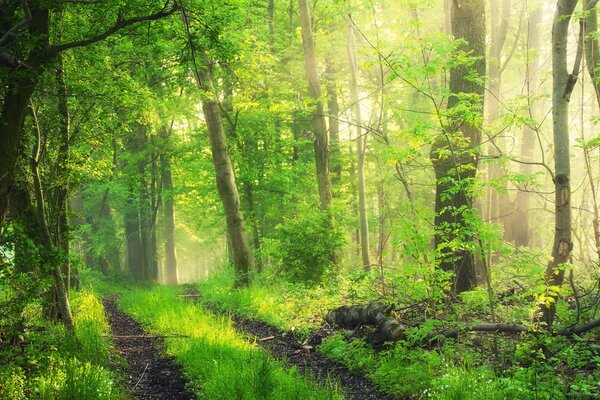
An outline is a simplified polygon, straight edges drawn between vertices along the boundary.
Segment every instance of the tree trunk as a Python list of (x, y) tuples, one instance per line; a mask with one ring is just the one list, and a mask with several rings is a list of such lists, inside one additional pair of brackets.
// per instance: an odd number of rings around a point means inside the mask
[[(502, 0), (502, 4), (500, 8), (499, 0), (491, 0), (491, 43), (488, 63), (489, 67), (488, 90), (487, 102), (488, 110), (488, 124), (492, 125), (498, 117), (501, 93), (502, 73), (502, 52), (506, 39), (510, 17), (511, 5), (511, 0)], [(487, 219), (496, 222), (501, 222), (504, 226), (504, 235), (505, 239), (510, 240), (506, 221), (507, 217), (510, 212), (510, 200), (506, 191), (506, 186), (500, 191), (494, 188), (490, 188), (489, 193), (489, 207)], [(489, 179), (496, 181), (503, 175), (503, 169), (497, 161), (489, 164), (488, 169)], [(491, 145), (490, 152), (491, 156), (500, 156), (504, 147), (501, 138), (495, 137), (490, 144)]]
[[(600, 81), (596, 72), (600, 59), (600, 49), (598, 43), (598, 18), (597, 11), (594, 0), (585, 0), (584, 5), (584, 9), (588, 14), (584, 21), (585, 49), (585, 56), (588, 73), (591, 79), (595, 92), (598, 106), (600, 107)], [(587, 177), (590, 185), (592, 202), (594, 217), (592, 224), (594, 232), (594, 241), (596, 253), (600, 260), (600, 214), (595, 183), (593, 177), (590, 155), (590, 150), (584, 146), (584, 157)]]
[[(476, 277), (473, 255), (469, 249), (472, 236), (470, 222), (473, 212), (471, 186), (470, 182), (475, 178), (477, 165), (476, 149), (480, 143), (480, 127), (463, 120), (451, 122), (444, 132), (437, 137), (432, 145), (431, 156), (436, 176), (435, 217), (435, 243), (439, 253), (439, 264), (441, 269), (454, 272), (452, 288), (455, 294), (472, 289), (476, 283)], [(450, 91), (453, 95), (448, 99), (448, 109), (455, 107), (458, 102), (457, 93), (473, 94), (478, 97), (474, 102), (475, 112), (482, 113), (483, 108), (484, 86), (469, 78), (471, 68), (481, 77), (485, 75), (485, 5), (483, 0), (454, 0), (452, 4), (452, 31), (455, 38), (465, 40), (467, 44), (461, 45), (461, 50), (471, 52), (471, 56), (478, 58), (471, 67), (460, 66), (450, 69)]]
[[(570, 262), (571, 254), (573, 245), (571, 227), (571, 212), (570, 199), (571, 195), (570, 180), (570, 165), (568, 111), (569, 100), (577, 78), (576, 73), (570, 74), (567, 69), (567, 47), (569, 26), (573, 12), (578, 0), (558, 0), (553, 23), (552, 36), (552, 73), (553, 79), (552, 104), (555, 168), (554, 173), (555, 197), (555, 231), (552, 252), (552, 259), (547, 266), (545, 274), (546, 286), (561, 286), (564, 280), (565, 264)], [(542, 313), (542, 321), (551, 326), (554, 318), (556, 301), (559, 296), (553, 292), (548, 295), (548, 301), (539, 306)], [(574, 71), (578, 72), (579, 67), (577, 65)]]
[[(540, 26), (542, 14), (541, 8), (537, 8), (529, 15), (527, 39), (527, 50), (528, 54), (527, 63), (527, 75), (528, 97), (537, 94), (539, 83), (538, 74), (539, 76), (540, 56), (532, 57), (532, 51), (535, 53), (541, 44), (541, 33)], [(516, 206), (513, 230), (513, 235), (516, 247), (525, 246), (530, 246), (530, 239), (531, 235), (529, 221), (531, 194), (525, 191), (521, 190), (517, 192), (515, 202)], [(520, 165), (520, 173), (524, 175), (528, 175), (532, 173), (531, 164), (526, 164), (534, 161), (534, 153), (537, 137), (537, 129), (524, 123), (523, 128), (523, 138), (521, 148), (521, 158), (525, 163)], [(538, 107), (538, 102), (531, 103), (529, 113), (534, 124), (537, 124)]]
[(360, 102), (358, 92), (357, 76), (358, 72), (353, 26), (349, 17), (347, 20), (347, 52), (350, 74), (350, 97), (353, 104), (354, 123), (357, 136), (357, 154), (358, 158), (357, 167), (358, 204), (360, 224), (360, 237), (363, 268), (368, 272), (371, 266), (369, 232), (368, 218), (366, 206), (366, 193), (364, 171), (366, 147), (367, 141), (367, 133), (363, 134)]
[(320, 86), (317, 65), (314, 40), (312, 32), (310, 11), (309, 7), (308, 0), (298, 0), (299, 11), (302, 30), (302, 36), (304, 55), (309, 86), (309, 92), (314, 102), (314, 106), (312, 123), (314, 138), (314, 149), (317, 179), (321, 209), (325, 211), (329, 211), (331, 203), (331, 191), (329, 179), (328, 160), (328, 137)]
[(56, 201), (55, 207), (57, 211), (57, 239), (59, 247), (62, 249), (66, 262), (64, 274), (66, 278), (66, 286), (68, 291), (77, 280), (72, 278), (73, 272), (68, 257), (70, 253), (69, 234), (68, 201), (69, 172), (70, 134), (70, 120), (68, 104), (68, 96), (67, 89), (64, 78), (64, 68), (62, 58), (59, 54), (58, 59), (58, 67), (56, 73), (56, 77), (58, 89), (58, 109), (60, 140), (59, 153), (57, 163), (57, 169), (56, 173), (59, 178), (59, 183), (56, 189)]
[[(43, 60), (31, 56), (27, 63), (28, 68), (21, 68), (11, 71), (7, 80), (3, 85), (6, 87), (1, 115), (0, 132), (0, 223), (4, 223), (8, 208), (8, 203), (12, 186), (21, 141), (23, 133), (23, 124), (28, 108), (29, 102), (37, 84), (40, 72), (39, 67)], [(34, 41), (31, 45), (43, 57), (43, 50), (48, 46), (49, 28), (49, 13), (47, 9), (39, 9), (39, 4), (30, 4), (31, 20), (29, 24), (29, 32)]]
[[(166, 150), (161, 153), (160, 162), (161, 160), (161, 171), (162, 189), (161, 193), (163, 208), (163, 229), (165, 241), (165, 282), (169, 285), (177, 285), (179, 281), (175, 241), (174, 195), (171, 165), (171, 157), (170, 150)], [(166, 127), (160, 131), (163, 141), (163, 147), (169, 148), (170, 128)]]
[(68, 288), (65, 283), (63, 272), (64, 269), (60, 262), (61, 258), (56, 256), (60, 251), (52, 237), (47, 220), (46, 204), (44, 192), (41, 181), (39, 168), (41, 149), (41, 138), (40, 129), (34, 112), (34, 122), (37, 133), (37, 140), (34, 149), (33, 155), (30, 160), (31, 171), (33, 177), (34, 189), (36, 204), (36, 217), (39, 228), (41, 243), (46, 252), (45, 260), (54, 279), (54, 292), (58, 304), (58, 308), (62, 322), (68, 330), (72, 331), (74, 327), (70, 305), (68, 292)]
[(600, 59), (600, 51), (597, 34), (598, 30), (598, 21), (597, 10), (594, 0), (585, 0), (584, 5), (584, 9), (587, 13), (587, 17), (584, 22), (585, 24), (585, 56), (587, 69), (595, 91), (598, 105), (600, 106), (600, 78), (597, 73), (596, 69), (598, 66)]
[(326, 58), (326, 86), (328, 101), (327, 103), (329, 116), (328, 121), (330, 148), (330, 163), (332, 176), (331, 181), (332, 186), (335, 186), (341, 182), (341, 174), (342, 170), (341, 155), (339, 141), (339, 117), (340, 113), (337, 95), (337, 89), (335, 67), (331, 57)]
[(224, 208), (236, 275), (235, 286), (247, 286), (249, 282), (249, 272), (253, 265), (253, 261), (249, 247), (237, 188), (232, 164), (229, 155), (222, 121), (218, 103), (215, 97), (212, 75), (208, 66), (202, 65), (197, 71), (198, 82), (205, 95), (202, 101), (203, 111), (207, 126), (216, 174), (216, 181), (219, 194)]

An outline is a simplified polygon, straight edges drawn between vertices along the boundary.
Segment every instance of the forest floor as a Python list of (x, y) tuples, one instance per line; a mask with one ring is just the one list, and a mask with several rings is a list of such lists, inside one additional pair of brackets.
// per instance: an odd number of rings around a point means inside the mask
[[(300, 373), (312, 375), (316, 380), (324, 383), (336, 381), (347, 399), (364, 400), (391, 400), (395, 398), (380, 392), (370, 380), (363, 376), (357, 375), (341, 364), (327, 358), (323, 355), (315, 351), (315, 346), (322, 342), (323, 336), (318, 331), (313, 333), (309, 339), (303, 340), (292, 331), (285, 332), (267, 323), (253, 318), (227, 313), (231, 318), (234, 329), (245, 335), (252, 341), (256, 343), (275, 358), (281, 360), (292, 366), (296, 366)], [(189, 300), (197, 299), (201, 294), (196, 288), (185, 291), (185, 298)], [(216, 308), (212, 307), (208, 304), (204, 304), (212, 313), (219, 314)]]
[(308, 373), (315, 377), (318, 381), (325, 382), (333, 380), (338, 382), (345, 394), (347, 399), (363, 400), (390, 400), (395, 398), (381, 393), (369, 380), (350, 371), (345, 367), (338, 363), (328, 359), (315, 351), (313, 345), (304, 343), (292, 332), (282, 332), (267, 323), (253, 319), (232, 315), (232, 319), (235, 329), (247, 335), (275, 358), (284, 360), (290, 365), (297, 366), (301, 373)]
[(112, 334), (114, 343), (128, 363), (129, 369), (124, 375), (127, 392), (135, 399), (145, 399), (184, 400), (195, 399), (194, 395), (188, 392), (185, 387), (185, 381), (181, 368), (175, 364), (173, 359), (164, 354), (162, 341), (160, 337), (153, 336), (146, 333), (142, 326), (131, 317), (120, 310), (117, 305), (115, 296), (110, 296), (104, 299), (104, 304)]

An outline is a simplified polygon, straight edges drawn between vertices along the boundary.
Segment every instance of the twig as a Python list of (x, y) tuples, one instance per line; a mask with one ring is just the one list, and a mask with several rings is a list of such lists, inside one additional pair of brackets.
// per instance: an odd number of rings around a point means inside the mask
[(144, 338), (148, 339), (157, 338), (190, 338), (190, 336), (186, 335), (172, 334), (174, 335), (102, 335), (105, 337), (110, 337), (114, 339), (129, 339)]
[(144, 370), (141, 375), (140, 377), (134, 386), (132, 390), (132, 392), (135, 391), (135, 390), (140, 382), (144, 376), (147, 369), (149, 365), (148, 361), (145, 366)]

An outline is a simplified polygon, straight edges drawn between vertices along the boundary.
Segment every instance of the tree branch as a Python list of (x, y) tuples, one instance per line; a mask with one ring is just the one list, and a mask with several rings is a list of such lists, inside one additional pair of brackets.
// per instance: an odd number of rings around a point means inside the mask
[(70, 42), (58, 45), (50, 46), (49, 50), (53, 53), (58, 53), (68, 49), (86, 46), (97, 42), (103, 40), (122, 29), (140, 22), (157, 20), (168, 16), (180, 9), (176, 2), (169, 6), (172, 0), (167, 0), (162, 9), (156, 13), (144, 16), (135, 17), (128, 19), (121, 19), (120, 14), (116, 23), (110, 28), (104, 32), (93, 37), (83, 40)]
[(7, 31), (0, 39), (0, 45), (3, 45), (5, 41), (6, 41), (17, 31), (24, 28), (28, 25), (32, 18), (31, 12), (29, 8), (27, 0), (22, 0), (22, 7), (25, 14), (25, 18), (16, 24)]

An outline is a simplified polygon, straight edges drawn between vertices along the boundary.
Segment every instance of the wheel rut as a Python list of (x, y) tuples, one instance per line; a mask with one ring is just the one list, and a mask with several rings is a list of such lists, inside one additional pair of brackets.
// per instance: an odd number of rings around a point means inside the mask
[(165, 355), (162, 338), (148, 334), (139, 323), (119, 309), (116, 302), (116, 296), (105, 298), (103, 302), (111, 329), (114, 343), (130, 367), (124, 373), (127, 392), (135, 399), (150, 400), (162, 399), (167, 400), (188, 400), (197, 398), (186, 388), (186, 383), (181, 368), (175, 364), (173, 359)]

